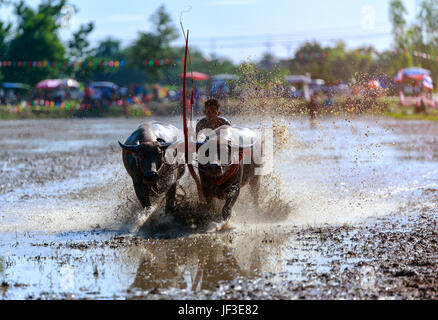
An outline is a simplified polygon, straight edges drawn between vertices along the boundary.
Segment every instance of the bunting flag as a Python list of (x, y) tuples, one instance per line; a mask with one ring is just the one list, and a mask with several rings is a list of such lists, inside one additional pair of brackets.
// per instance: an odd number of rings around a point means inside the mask
[[(414, 50), (410, 50), (404, 49), (406, 50), (393, 49), (391, 52), (394, 54), (398, 54), (402, 53), (421, 58), (436, 62), (438, 62), (438, 55), (434, 55), (427, 53)], [(327, 57), (326, 53), (315, 52), (312, 52), (308, 53), (301, 53), (296, 55), (294, 59), (301, 60), (318, 59), (322, 59)], [(356, 55), (359, 55), (361, 52), (361, 50), (356, 50), (351, 52)], [(376, 52), (378, 56), (383, 54), (383, 53)]]
[[(94, 60), (76, 61), (69, 61), (65, 60), (51, 61), (0, 61), (0, 68), (6, 68), (10, 67), (15, 68), (47, 68), (51, 67), (55, 68), (76, 67), (96, 67), (98, 66), (110, 68), (117, 68), (124, 67), (126, 64), (124, 60), (114, 60), (92, 59)], [(144, 60), (143, 63), (144, 66), (149, 66), (154, 67), (166, 65), (175, 65), (181, 63), (181, 58), (175, 59), (164, 59), (156, 60), (158, 59)]]
[(164, 59), (144, 60), (143, 63), (144, 66), (154, 66), (171, 65), (179, 64), (181, 63), (181, 59), (179, 58), (175, 59)]
[(437, 56), (422, 52), (410, 50), (411, 51), (405, 50), (405, 53), (408, 53), (413, 56), (421, 58), (432, 61), (437, 62), (438, 62), (438, 56)]
[(66, 61), (68, 60), (55, 61), (0, 61), (0, 68), (12, 67), (15, 68), (42, 68), (55, 67), (53, 68), (62, 67), (73, 67), (80, 66), (85, 67), (100, 66), (112, 68), (117, 68), (125, 66), (125, 61), (93, 59), (94, 60), (78, 61)]

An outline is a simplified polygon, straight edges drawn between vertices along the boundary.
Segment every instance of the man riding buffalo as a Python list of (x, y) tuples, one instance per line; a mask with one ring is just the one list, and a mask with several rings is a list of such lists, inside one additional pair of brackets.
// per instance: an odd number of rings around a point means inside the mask
[(225, 125), (214, 130), (201, 130), (199, 138), (204, 140), (197, 143), (198, 157), (198, 169), (201, 181), (202, 191), (209, 206), (211, 206), (214, 198), (226, 200), (225, 204), (222, 210), (222, 217), (225, 222), (231, 217), (232, 210), (240, 194), (241, 188), (246, 185), (250, 186), (254, 202), (258, 207), (258, 197), (260, 185), (260, 175), (255, 171), (263, 165), (256, 162), (255, 152), (257, 148), (261, 148), (255, 132), (247, 128), (233, 127)]

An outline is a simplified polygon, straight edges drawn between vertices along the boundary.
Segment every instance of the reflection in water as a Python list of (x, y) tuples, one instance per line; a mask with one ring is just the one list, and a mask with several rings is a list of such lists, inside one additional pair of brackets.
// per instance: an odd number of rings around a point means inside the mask
[(219, 235), (201, 235), (184, 238), (154, 241), (143, 247), (144, 251), (141, 258), (136, 275), (131, 287), (143, 290), (151, 290), (165, 288), (187, 289), (192, 291), (209, 290), (214, 290), (220, 281), (230, 281), (238, 277), (252, 278), (266, 272), (272, 272), (280, 267), (282, 258), (274, 248), (281, 244), (282, 240), (266, 239), (265, 234), (255, 233), (248, 233), (244, 236), (232, 233)]
[(181, 239), (161, 242), (157, 242), (148, 247), (148, 255), (144, 255), (139, 265), (135, 279), (131, 287), (146, 290), (151, 290), (157, 288), (169, 288), (188, 289), (193, 291), (204, 290), (213, 290), (218, 282), (230, 280), (238, 276), (250, 276), (251, 272), (242, 270), (232, 253), (232, 249), (222, 243), (206, 237), (197, 237), (187, 241)]
[(5, 269), (4, 265), (5, 261), (4, 263), (4, 258), (0, 256), (0, 274), (3, 274), (4, 273), (4, 269)]

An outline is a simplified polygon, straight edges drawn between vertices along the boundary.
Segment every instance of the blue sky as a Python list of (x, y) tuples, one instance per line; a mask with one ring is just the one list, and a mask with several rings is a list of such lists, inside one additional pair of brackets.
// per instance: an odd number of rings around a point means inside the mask
[[(110, 36), (120, 40), (125, 46), (135, 39), (139, 31), (149, 31), (151, 27), (149, 17), (163, 2), (178, 28), (181, 14), (184, 26), (191, 30), (191, 47), (197, 47), (208, 55), (214, 53), (218, 56), (227, 57), (236, 62), (244, 60), (258, 60), (267, 49), (276, 56), (283, 58), (293, 55), (299, 44), (307, 40), (318, 40), (324, 44), (332, 44), (337, 40), (344, 40), (350, 48), (372, 43), (379, 51), (391, 47), (392, 39), (390, 35), (391, 27), (388, 16), (389, 0), (308, 0), (304, 1), (286, 0), (142, 0), (70, 0), (70, 3), (79, 8), (70, 21), (73, 27), (62, 30), (61, 35), (63, 40), (68, 39), (79, 24), (94, 20), (96, 28), (91, 37), (94, 43)], [(404, 0), (412, 19), (414, 15), (417, 0)], [(9, 11), (1, 8), (0, 17), (4, 20), (12, 19)], [(37, 5), (40, 0), (28, 0), (29, 5)], [(175, 43), (182, 43), (182, 38)]]

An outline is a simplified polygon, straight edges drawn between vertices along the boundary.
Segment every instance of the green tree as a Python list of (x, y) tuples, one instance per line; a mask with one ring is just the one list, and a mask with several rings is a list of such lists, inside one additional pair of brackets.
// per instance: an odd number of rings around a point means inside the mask
[[(6, 24), (0, 21), (0, 61), (2, 61), (7, 58), (6, 57), (7, 45), (7, 39), (10, 33), (12, 26), (11, 24)], [(0, 81), (2, 81), (3, 77), (3, 76), (0, 68)]]
[(120, 60), (120, 59), (124, 58), (125, 54), (124, 53), (121, 49), (120, 41), (109, 37), (103, 41), (99, 43), (98, 47), (95, 49), (95, 53), (94, 56), (98, 58), (106, 58), (110, 57), (114, 59)]
[(390, 20), (392, 24), (392, 31), (394, 38), (396, 48), (400, 50), (401, 54), (396, 57), (393, 57), (392, 64), (396, 66), (395, 69), (413, 66), (412, 56), (404, 51), (408, 50), (409, 51), (412, 47), (410, 40), (411, 37), (407, 34), (415, 31), (411, 29), (408, 33), (406, 16), (408, 12), (402, 0), (391, 0), (390, 4), (389, 15)]
[(411, 55), (411, 51), (417, 51), (428, 54), (434, 57), (438, 55), (438, 0), (424, 0), (420, 2), (419, 9), (414, 21), (409, 26), (405, 17), (407, 13), (405, 6), (401, 0), (392, 0), (390, 4), (390, 16), (393, 27), (393, 33), (396, 47), (402, 52), (391, 61), (392, 69), (399, 69), (409, 67), (414, 65), (430, 69), (435, 79), (438, 77), (438, 66), (436, 62), (425, 58)]
[[(41, 3), (36, 10), (26, 5), (24, 1), (15, 4), (15, 14), (17, 17), (17, 29), (13, 38), (9, 43), (6, 55), (8, 60), (29, 62), (40, 61), (46, 61), (50, 62), (64, 60), (65, 49), (57, 34), (60, 27), (59, 19), (61, 15), (61, 10), (67, 0), (46, 0)], [(20, 68), (16, 67), (3, 68), (4, 76), (7, 81), (24, 82), (32, 85), (41, 80), (48, 77), (54, 77), (58, 75), (58, 67), (52, 66), (50, 67), (35, 68), (23, 67)]]
[[(148, 81), (148, 77), (140, 70), (139, 66), (133, 65), (125, 65), (120, 68), (104, 68), (94, 71), (91, 79), (98, 81), (110, 81), (122, 86), (126, 86), (133, 83), (144, 83)], [(100, 42), (94, 52), (94, 57), (99, 59), (108, 60), (106, 61), (113, 60), (125, 62), (129, 54), (130, 48), (122, 49), (121, 46), (120, 41), (112, 38), (108, 38)]]
[(317, 42), (306, 42), (298, 48), (294, 58), (291, 62), (289, 67), (291, 74), (303, 74), (310, 73), (313, 78), (319, 78), (326, 79), (329, 77), (326, 60), (328, 51), (324, 48)]
[(407, 10), (404, 5), (402, 0), (391, 0), (390, 5), (389, 14), (390, 20), (392, 24), (392, 31), (398, 48), (405, 48), (406, 43), (405, 30), (407, 25), (406, 18)]
[(164, 5), (161, 5), (157, 10), (150, 18), (153, 25), (153, 32), (140, 32), (139, 37), (129, 51), (129, 64), (134, 67), (140, 67), (149, 77), (155, 81), (157, 81), (163, 76), (163, 72), (171, 67), (171, 65), (146, 66), (142, 64), (144, 60), (153, 60), (174, 59), (179, 57), (174, 49), (170, 47), (170, 43), (178, 38), (178, 33), (176, 27), (174, 26), (170, 16), (167, 12)]
[(425, 42), (436, 47), (438, 46), (438, 0), (427, 0), (420, 3), (420, 10), (418, 16), (418, 23), (423, 35), (425, 36)]
[(91, 65), (93, 66), (83, 66), (82, 63), (83, 62), (90, 59), (94, 50), (90, 48), (90, 44), (87, 38), (94, 29), (94, 24), (91, 22), (87, 24), (81, 25), (77, 31), (73, 33), (72, 39), (68, 41), (67, 47), (68, 49), (68, 56), (70, 61), (76, 61), (81, 63), (74, 66), (70, 65), (66, 70), (66, 74), (80, 81), (85, 81), (89, 80), (93, 72), (99, 70), (99, 66)]
[(90, 44), (87, 38), (94, 29), (94, 25), (92, 21), (90, 23), (80, 26), (78, 31), (74, 32), (72, 39), (68, 43), (68, 52), (69, 58), (76, 60), (82, 60), (87, 57), (92, 53), (92, 49), (90, 49)]

